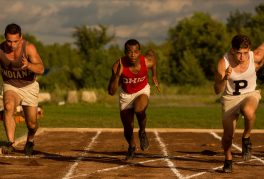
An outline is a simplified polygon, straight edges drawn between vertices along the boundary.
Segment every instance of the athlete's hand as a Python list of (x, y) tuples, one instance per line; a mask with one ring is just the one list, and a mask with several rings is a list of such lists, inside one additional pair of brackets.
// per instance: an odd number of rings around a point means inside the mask
[(120, 58), (118, 65), (116, 73), (116, 75), (121, 76), (121, 75), (123, 71), (123, 67), (121, 59)]
[(230, 79), (230, 76), (232, 72), (232, 68), (229, 66), (231, 65), (229, 65), (225, 72), (224, 80), (226, 80)]
[(156, 88), (160, 94), (161, 89), (160, 91), (160, 89), (158, 81), (156, 77), (157, 76), (153, 76), (152, 78), (153, 82), (154, 83)]
[(27, 58), (23, 56), (22, 59), (21, 63), (22, 61), (22, 67), (21, 67), (24, 71), (24, 69), (28, 69), (30, 65), (30, 63), (27, 59)]

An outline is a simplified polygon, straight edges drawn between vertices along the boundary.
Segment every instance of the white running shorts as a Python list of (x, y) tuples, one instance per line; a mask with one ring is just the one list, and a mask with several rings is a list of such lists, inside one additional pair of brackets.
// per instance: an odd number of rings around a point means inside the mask
[(125, 109), (133, 108), (133, 103), (134, 101), (139, 95), (144, 94), (148, 96), (149, 98), (150, 94), (150, 86), (148, 83), (143, 89), (135, 93), (129, 94), (130, 93), (125, 93), (122, 89), (121, 87), (119, 98), (119, 103), (120, 111), (124, 110)]
[(3, 92), (10, 90), (15, 92), (21, 99), (21, 105), (30, 106), (38, 106), (38, 101), (39, 87), (39, 83), (36, 81), (24, 87), (18, 88), (13, 86), (9, 84), (4, 83), (3, 86)]

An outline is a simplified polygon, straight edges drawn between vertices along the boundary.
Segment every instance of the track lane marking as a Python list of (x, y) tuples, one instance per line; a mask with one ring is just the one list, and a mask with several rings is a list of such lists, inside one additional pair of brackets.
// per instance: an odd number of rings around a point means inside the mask
[(162, 158), (158, 159), (156, 159), (144, 161), (131, 164), (116, 166), (117, 167), (112, 167), (99, 170), (96, 171), (88, 174), (84, 174), (76, 175), (72, 177), (69, 178), (73, 178), (84, 177), (89, 176), (93, 174), (106, 172), (109, 171), (121, 169), (128, 167), (133, 166), (140, 164), (151, 163), (149, 162), (154, 162), (162, 160), (165, 160)]
[(80, 161), (84, 158), (84, 156), (90, 149), (95, 142), (98, 137), (101, 133), (101, 131), (98, 131), (94, 137), (92, 138), (91, 142), (88, 143), (87, 147), (84, 148), (85, 152), (82, 153), (80, 157), (78, 157), (74, 163), (75, 164), (72, 164), (69, 170), (63, 178), (64, 179), (69, 179), (70, 177), (73, 173), (75, 169), (78, 165)]
[(159, 136), (158, 132), (156, 131), (154, 131), (155, 137), (156, 135), (156, 140), (157, 140), (162, 150), (162, 152), (165, 158), (164, 157), (164, 161), (166, 161), (168, 166), (171, 170), (177, 177), (181, 179), (184, 178), (176, 168), (176, 167), (173, 162), (169, 159), (167, 158), (168, 154), (165, 144), (164, 144)]
[[(183, 177), (185, 179), (189, 179), (191, 178), (200, 176), (205, 174), (209, 172), (200, 172), (192, 175), (191, 175)], [(221, 141), (221, 137), (218, 135), (213, 131), (209, 132), (209, 134), (210, 134), (215, 138)], [(262, 162), (260, 163), (264, 163), (264, 161), (260, 158), (253, 155), (252, 154), (252, 158), (255, 158), (248, 161), (254, 161), (256, 160)], [(236, 144), (232, 144), (233, 147), (240, 151), (242, 151), (242, 149), (238, 146)], [(211, 169), (214, 171), (215, 171), (222, 168), (224, 166), (220, 165), (222, 166), (218, 166)], [(238, 163), (244, 163), (244, 161), (240, 162), (235, 162)]]
[[(250, 157), (255, 159), (263, 164), (264, 164), (264, 160), (263, 160), (260, 158), (254, 155), (253, 155)], [(217, 139), (221, 141), (221, 137), (214, 132), (210, 132), (211, 136), (212, 135)], [(242, 149), (237, 145), (236, 144), (232, 144), (232, 146), (241, 152), (242, 152)]]

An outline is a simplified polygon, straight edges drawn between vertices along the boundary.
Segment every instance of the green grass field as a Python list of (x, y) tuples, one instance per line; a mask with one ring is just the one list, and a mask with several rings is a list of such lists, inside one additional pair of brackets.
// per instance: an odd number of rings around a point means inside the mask
[[(221, 108), (219, 103), (215, 102), (218, 99), (214, 96), (195, 96), (189, 95), (187, 96), (182, 95), (178, 96), (155, 96), (151, 98), (147, 113), (148, 120), (147, 127), (152, 128), (213, 128), (222, 128), (221, 123)], [(40, 127), (73, 128), (121, 128), (122, 124), (119, 117), (119, 111), (116, 98), (115, 100), (105, 103), (102, 102), (93, 104), (68, 104), (60, 106), (55, 104), (44, 104), (44, 118), (39, 120)], [(264, 105), (261, 104), (257, 112), (257, 117), (255, 129), (264, 129), (264, 121), (262, 120), (264, 117)], [(26, 134), (25, 122), (17, 124), (16, 137)], [(6, 140), (4, 128), (1, 124), (0, 141)], [(243, 121), (241, 118), (238, 123), (238, 128), (243, 128)], [(135, 127), (137, 127), (136, 118), (135, 119)]]

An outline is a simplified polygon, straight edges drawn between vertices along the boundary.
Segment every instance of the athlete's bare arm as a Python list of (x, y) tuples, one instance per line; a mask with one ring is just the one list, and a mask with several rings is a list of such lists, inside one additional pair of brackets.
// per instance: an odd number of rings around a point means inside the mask
[(258, 48), (254, 50), (254, 56), (256, 71), (257, 71), (263, 66), (264, 62), (264, 43), (262, 43)]
[(158, 91), (160, 92), (159, 83), (158, 84), (157, 73), (157, 59), (156, 55), (154, 51), (150, 49), (150, 50), (147, 51), (145, 55), (145, 61), (147, 68), (151, 69), (152, 73), (152, 79)]
[(215, 78), (214, 89), (216, 94), (222, 93), (225, 89), (226, 85), (226, 82), (230, 77), (232, 70), (233, 69), (229, 66), (226, 70), (225, 65), (225, 63), (223, 58), (221, 59), (220, 59), (217, 66), (217, 70), (215, 74)]
[(118, 60), (114, 63), (114, 64), (112, 68), (112, 73), (109, 83), (108, 88), (108, 92), (110, 95), (114, 95), (116, 92), (119, 86), (120, 82), (120, 77), (123, 71), (123, 66), (121, 60), (122, 59)]
[(44, 66), (40, 56), (37, 51), (36, 47), (32, 44), (31, 43), (27, 43), (26, 50), (28, 57), (29, 58), (22, 58), (22, 65), (23, 63), (22, 69), (27, 69), (37, 74), (43, 74), (44, 72)]

